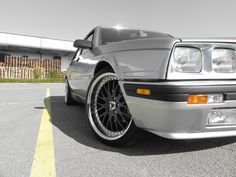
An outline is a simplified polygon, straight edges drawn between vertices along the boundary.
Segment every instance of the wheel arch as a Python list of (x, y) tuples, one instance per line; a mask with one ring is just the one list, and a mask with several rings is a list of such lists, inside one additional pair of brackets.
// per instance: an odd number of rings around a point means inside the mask
[(110, 68), (117, 76), (119, 80), (122, 76), (120, 72), (118, 63), (117, 62), (114, 57), (103, 57), (96, 65), (94, 71), (94, 76), (100, 71), (105, 68)]
[(113, 68), (108, 62), (104, 61), (100, 61), (96, 66), (94, 71), (94, 75), (98, 73), (100, 71), (105, 68), (109, 68), (113, 70), (115, 72)]

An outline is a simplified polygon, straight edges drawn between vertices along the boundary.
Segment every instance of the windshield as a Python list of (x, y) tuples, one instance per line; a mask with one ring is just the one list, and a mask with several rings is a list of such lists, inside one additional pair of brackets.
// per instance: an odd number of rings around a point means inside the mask
[(102, 28), (101, 32), (102, 42), (103, 45), (106, 44), (114, 42), (126, 41), (127, 40), (132, 40), (146, 38), (150, 38), (165, 37), (169, 35), (165, 34), (164, 34), (156, 32), (145, 31), (141, 30), (127, 29), (118, 29), (120, 30), (113, 28)]

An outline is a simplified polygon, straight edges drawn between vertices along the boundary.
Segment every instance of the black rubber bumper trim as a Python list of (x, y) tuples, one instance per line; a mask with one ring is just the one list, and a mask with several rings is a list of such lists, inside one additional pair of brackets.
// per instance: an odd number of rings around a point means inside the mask
[[(155, 100), (165, 101), (178, 102), (186, 102), (189, 94), (215, 94), (219, 93), (224, 95), (224, 100), (236, 100), (236, 85), (157, 85), (137, 84), (131, 84), (125, 83), (124, 86), (125, 91), (128, 96), (131, 96), (143, 98)], [(140, 95), (136, 93), (136, 88), (146, 89), (150, 89), (151, 91), (151, 95)]]

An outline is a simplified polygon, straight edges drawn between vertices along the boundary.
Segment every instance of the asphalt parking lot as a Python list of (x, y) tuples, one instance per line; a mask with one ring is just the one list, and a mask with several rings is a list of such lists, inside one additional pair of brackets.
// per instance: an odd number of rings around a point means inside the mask
[[(139, 137), (132, 146), (117, 148), (106, 146), (97, 141), (89, 131), (86, 117), (83, 105), (67, 106), (64, 103), (64, 84), (0, 84), (0, 177), (28, 177), (32, 175), (32, 165), (36, 149), (37, 140), (43, 111), (47, 109), (47, 100), (50, 104), (50, 112), (53, 135), (53, 141), (56, 177), (85, 177), (89, 176), (110, 177), (125, 177), (132, 176), (136, 177), (163, 176), (200, 176), (204, 177), (209, 176), (227, 176), (232, 177), (236, 176), (236, 137), (229, 138), (198, 140), (177, 141), (164, 139), (147, 132), (140, 130), (138, 132)], [(47, 88), (51, 90), (48, 98), (45, 97)], [(44, 176), (39, 174), (37, 176)]]

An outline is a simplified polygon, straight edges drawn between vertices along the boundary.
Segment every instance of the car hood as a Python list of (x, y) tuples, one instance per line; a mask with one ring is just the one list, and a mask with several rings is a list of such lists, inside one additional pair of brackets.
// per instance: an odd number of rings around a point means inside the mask
[(179, 39), (171, 37), (163, 37), (161, 38), (148, 38), (144, 39), (130, 40), (118, 42), (110, 43), (106, 45), (102, 45), (97, 48), (96, 50), (100, 52), (98, 53), (104, 53), (102, 54), (113, 52), (123, 51), (136, 50), (147, 50), (154, 49), (171, 50), (173, 46), (175, 43), (180, 41)]
[(217, 37), (213, 38), (181, 38), (181, 41), (184, 42), (209, 42), (224, 43), (236, 43), (236, 37)]

